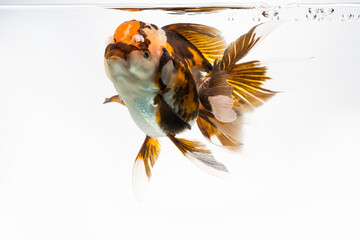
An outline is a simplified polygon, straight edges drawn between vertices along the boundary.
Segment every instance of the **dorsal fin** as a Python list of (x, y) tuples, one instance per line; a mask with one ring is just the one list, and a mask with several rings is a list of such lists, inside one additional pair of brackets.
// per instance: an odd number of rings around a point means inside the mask
[(201, 68), (204, 68), (203, 63), (200, 59), (213, 63), (217, 58), (221, 58), (226, 47), (225, 41), (221, 35), (220, 31), (212, 27), (207, 26), (198, 24), (182, 23), (177, 24), (173, 24), (162, 27), (167, 34), (168, 40), (167, 40), (171, 48), (177, 47), (176, 46), (172, 46), (175, 42), (175, 38), (174, 34), (169, 34), (169, 32), (175, 33), (179, 35), (185, 39), (194, 46), (196, 51), (191, 51), (194, 55), (195, 65)]

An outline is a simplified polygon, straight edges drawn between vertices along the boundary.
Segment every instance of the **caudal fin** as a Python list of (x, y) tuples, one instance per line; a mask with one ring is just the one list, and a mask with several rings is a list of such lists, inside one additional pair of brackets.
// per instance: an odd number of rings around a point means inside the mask
[(211, 142), (217, 145), (221, 145), (226, 147), (230, 150), (239, 150), (242, 145), (241, 140), (241, 136), (242, 118), (238, 116), (237, 120), (230, 123), (225, 123), (219, 122), (216, 118), (209, 116), (205, 114), (200, 114), (197, 119), (197, 123), (200, 130), (206, 139), (207, 139)]
[(223, 71), (234, 65), (243, 58), (260, 42), (272, 31), (281, 25), (284, 21), (270, 21), (268, 22), (262, 23), (255, 26), (247, 33), (241, 36), (235, 41), (229, 44), (229, 45), (224, 52), (222, 59), (218, 62), (219, 64), (218, 66), (220, 71)]
[(199, 88), (201, 106), (204, 110), (197, 122), (200, 129), (205, 137), (212, 141), (214, 136), (219, 140), (222, 145), (231, 147), (240, 146), (240, 136), (243, 114), (254, 109), (276, 94), (276, 92), (263, 88), (263, 84), (271, 78), (266, 75), (267, 71), (267, 67), (262, 65), (260, 61), (252, 61), (241, 63), (237, 62), (248, 54), (252, 48), (258, 44), (261, 40), (282, 23), (281, 21), (271, 21), (253, 27), (249, 32), (243, 35), (229, 45), (225, 51), (221, 59), (215, 60), (213, 70), (202, 83)]
[(252, 110), (261, 105), (267, 100), (276, 94), (276, 92), (263, 88), (262, 86), (265, 82), (271, 78), (266, 75), (267, 70), (267, 66), (262, 66), (260, 61), (252, 61), (239, 64), (233, 66), (227, 70), (227, 83), (233, 87), (233, 91), (231, 95), (235, 101), (234, 106), (234, 110), (241, 113)]

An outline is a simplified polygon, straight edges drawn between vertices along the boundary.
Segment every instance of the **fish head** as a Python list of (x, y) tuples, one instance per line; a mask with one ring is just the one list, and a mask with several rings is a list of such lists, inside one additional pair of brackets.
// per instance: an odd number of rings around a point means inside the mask
[(149, 24), (139, 21), (132, 20), (122, 23), (116, 30), (105, 50), (105, 65), (109, 78), (113, 81), (132, 81), (136, 82), (147, 81), (153, 81), (155, 75), (158, 69), (160, 61), (167, 39), (164, 31), (153, 24)]

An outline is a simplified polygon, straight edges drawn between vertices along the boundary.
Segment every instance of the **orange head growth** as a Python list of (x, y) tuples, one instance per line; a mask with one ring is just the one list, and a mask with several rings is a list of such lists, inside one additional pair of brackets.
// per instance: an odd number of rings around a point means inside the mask
[(115, 42), (123, 42), (131, 45), (133, 36), (139, 34), (140, 26), (140, 21), (127, 21), (118, 26), (113, 36)]
[(142, 50), (148, 50), (157, 57), (160, 52), (158, 51), (165, 47), (167, 39), (164, 31), (153, 24), (148, 24), (141, 21), (132, 20), (123, 23), (119, 25), (115, 32), (113, 36), (113, 43), (121, 42), (126, 44), (135, 46)]

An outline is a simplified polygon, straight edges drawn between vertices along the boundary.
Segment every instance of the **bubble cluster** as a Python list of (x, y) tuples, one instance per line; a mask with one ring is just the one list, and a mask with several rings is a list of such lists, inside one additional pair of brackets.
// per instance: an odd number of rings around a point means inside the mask
[[(276, 6), (263, 5), (250, 9), (255, 10), (250, 17), (253, 22), (262, 22), (270, 20), (283, 20), (306, 21), (319, 22), (324, 20), (327, 21), (331, 21), (333, 20), (345, 22), (346, 21), (360, 21), (360, 4), (353, 6), (348, 5), (340, 6), (332, 4), (324, 5), (294, 4), (287, 5), (274, 5)], [(239, 12), (234, 11), (227, 14), (227, 20), (232, 22), (236, 21), (240, 18), (240, 14), (237, 15)]]
[(347, 14), (342, 14), (340, 18), (340, 21), (344, 22), (345, 21), (359, 21), (360, 19), (360, 14), (354, 15), (356, 14), (349, 13), (345, 13)]
[(329, 19), (329, 16), (333, 14), (335, 10), (333, 9), (335, 8), (308, 8), (308, 14), (306, 14), (306, 18), (309, 20), (314, 20), (321, 21), (319, 20)]
[(255, 22), (260, 22), (261, 18), (259, 15), (254, 15), (256, 16), (253, 16), (252, 20)]

